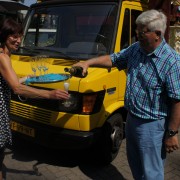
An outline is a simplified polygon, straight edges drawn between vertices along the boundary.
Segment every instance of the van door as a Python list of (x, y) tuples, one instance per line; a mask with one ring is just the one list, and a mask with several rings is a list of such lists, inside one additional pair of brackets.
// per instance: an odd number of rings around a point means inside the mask
[(143, 7), (141, 6), (143, 5), (138, 2), (129, 2), (125, 1), (122, 3), (122, 7), (120, 17), (118, 32), (117, 36), (115, 52), (117, 52), (122, 49), (126, 48), (133, 43), (137, 41), (136, 32), (135, 34), (136, 25), (135, 23), (136, 19), (141, 13), (145, 7)]
[(135, 34), (136, 25), (135, 23), (137, 16), (142, 12), (137, 10), (126, 8), (124, 12), (124, 18), (122, 31), (120, 45), (121, 49), (127, 48), (128, 46), (137, 41), (136, 32)]
[[(136, 19), (141, 13), (143, 10), (142, 4), (141, 4), (138, 2), (131, 2), (123, 1), (122, 6), (122, 7), (119, 18), (119, 26), (117, 35), (115, 48), (114, 52), (118, 52), (123, 49), (128, 47), (130, 45), (137, 41), (137, 37), (135, 32), (136, 26), (136, 22), (135, 24)], [(119, 77), (118, 82), (122, 82), (118, 84), (119, 88), (119, 89), (123, 89), (124, 86), (126, 86), (126, 83), (124, 79), (126, 79), (126, 70), (124, 74), (121, 70), (118, 77)], [(124, 91), (119, 91), (119, 99), (122, 99)]]

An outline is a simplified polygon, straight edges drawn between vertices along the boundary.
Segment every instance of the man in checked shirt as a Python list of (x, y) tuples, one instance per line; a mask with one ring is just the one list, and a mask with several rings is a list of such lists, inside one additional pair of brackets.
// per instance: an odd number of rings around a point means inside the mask
[(77, 63), (73, 66), (82, 66), (85, 74), (89, 66), (102, 66), (109, 67), (116, 66), (119, 70), (123, 69), (127, 69), (127, 80), (125, 98), (125, 106), (128, 111), (126, 126), (127, 155), (129, 164), (133, 175), (134, 179), (139, 180), (143, 179), (150, 180), (164, 180), (164, 163), (166, 156), (166, 152), (170, 153), (179, 148), (178, 138), (177, 135), (180, 124), (180, 56), (165, 42), (164, 35), (166, 28), (167, 17), (163, 13), (156, 10), (148, 10), (139, 15), (136, 21), (137, 28), (136, 30), (138, 41), (120, 52), (91, 59), (84, 62)]

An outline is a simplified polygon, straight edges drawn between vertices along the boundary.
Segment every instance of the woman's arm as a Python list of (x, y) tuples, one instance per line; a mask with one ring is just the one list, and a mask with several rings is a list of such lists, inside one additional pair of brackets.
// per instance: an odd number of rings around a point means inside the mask
[(68, 99), (69, 97), (68, 92), (67, 92), (63, 90), (50, 90), (52, 91), (38, 89), (27, 86), (20, 83), (18, 78), (13, 68), (12, 67), (11, 61), (8, 55), (4, 54), (1, 54), (0, 57), (0, 72), (8, 84), (14, 92), (16, 94), (18, 94), (26, 97), (35, 98), (39, 98), (56, 99)]

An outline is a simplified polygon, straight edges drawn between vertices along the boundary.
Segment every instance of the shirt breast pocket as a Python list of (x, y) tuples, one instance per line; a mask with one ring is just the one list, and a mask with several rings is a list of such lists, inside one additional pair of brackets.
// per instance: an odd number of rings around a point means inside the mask
[(157, 90), (162, 88), (163, 87), (163, 83), (159, 76), (157, 76), (154, 74), (153, 73), (149, 74), (146, 72), (146, 73), (142, 75), (141, 80), (142, 78), (142, 82), (141, 82), (146, 89)]
[(144, 83), (145, 86), (147, 90), (148, 91), (154, 94), (159, 94), (163, 91), (164, 87), (163, 89), (164, 86), (163, 83), (160, 78), (155, 77), (157, 76), (153, 76), (150, 78), (144, 78), (146, 79)]

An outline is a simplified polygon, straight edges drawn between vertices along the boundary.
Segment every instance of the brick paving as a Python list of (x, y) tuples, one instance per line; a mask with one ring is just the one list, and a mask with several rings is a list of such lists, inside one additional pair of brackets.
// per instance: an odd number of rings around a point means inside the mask
[[(125, 149), (126, 145), (124, 139), (119, 153), (115, 160), (111, 164), (107, 166), (101, 166), (97, 165), (96, 160), (91, 156), (89, 151), (67, 151), (53, 150), (42, 147), (23, 141), (16, 142), (14, 147), (6, 150), (6, 154), (4, 162), (4, 178), (7, 180), (110, 180), (133, 180), (132, 175), (127, 162), (126, 154)], [(165, 180), (180, 180), (180, 150), (178, 150), (173, 153), (168, 155), (165, 168)], [(179, 139), (180, 141), (180, 134)]]

